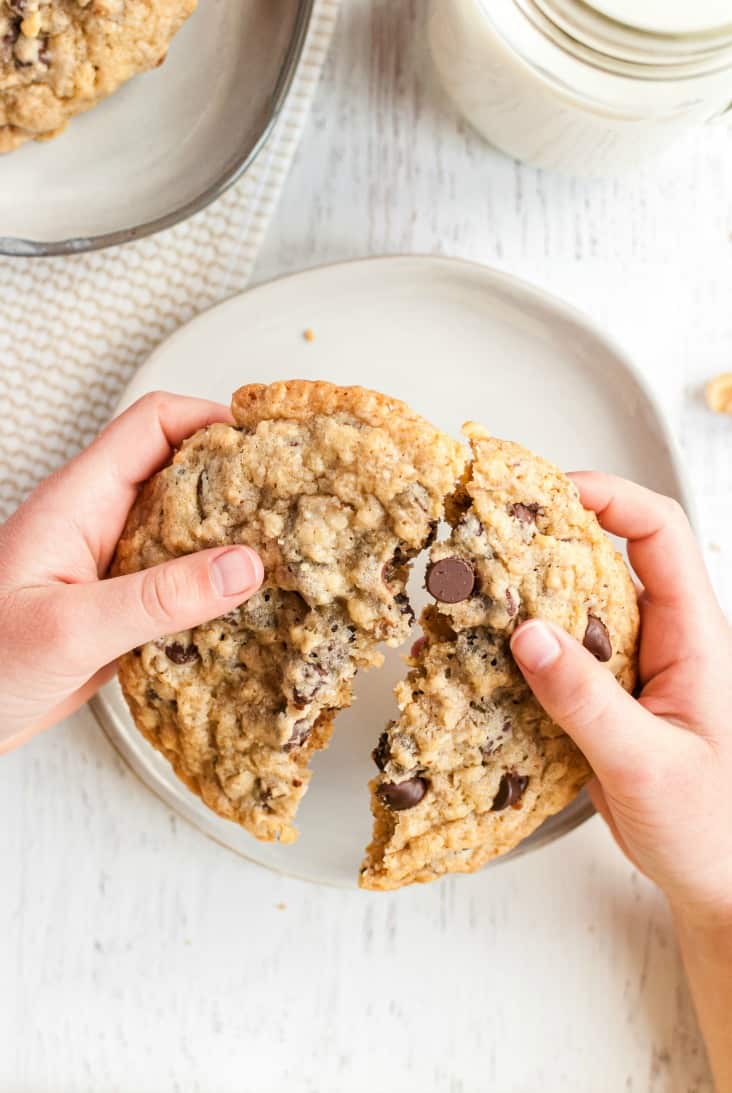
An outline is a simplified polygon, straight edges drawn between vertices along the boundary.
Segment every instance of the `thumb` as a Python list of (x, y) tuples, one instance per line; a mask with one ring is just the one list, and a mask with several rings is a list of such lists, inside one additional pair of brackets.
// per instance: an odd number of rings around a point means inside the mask
[(137, 646), (162, 636), (184, 630), (224, 614), (246, 600), (259, 589), (264, 575), (261, 559), (250, 547), (238, 546), (205, 550), (133, 574), (67, 587), (60, 592), (56, 609), (61, 614), (69, 648), (73, 647), (73, 658), (79, 668), (92, 671)]
[(577, 744), (602, 782), (620, 788), (628, 773), (645, 769), (661, 735), (662, 726), (620, 686), (608, 669), (600, 664), (586, 649), (560, 628), (540, 620), (531, 620), (520, 626), (512, 636), (511, 647), (517, 664), (538, 702), (550, 716)]

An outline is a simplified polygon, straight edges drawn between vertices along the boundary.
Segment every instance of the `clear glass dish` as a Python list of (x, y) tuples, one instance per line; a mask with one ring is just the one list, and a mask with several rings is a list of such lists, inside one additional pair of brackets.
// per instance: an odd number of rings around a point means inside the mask
[(253, 163), (285, 102), (301, 55), (316, 0), (201, 0), (197, 11), (174, 39), (164, 66), (130, 81), (109, 99), (71, 121), (66, 131), (51, 142), (28, 144), (2, 158), (0, 196), (0, 254), (27, 257), (61, 255), (91, 251), (140, 238), (172, 226), (206, 207), (242, 176)]

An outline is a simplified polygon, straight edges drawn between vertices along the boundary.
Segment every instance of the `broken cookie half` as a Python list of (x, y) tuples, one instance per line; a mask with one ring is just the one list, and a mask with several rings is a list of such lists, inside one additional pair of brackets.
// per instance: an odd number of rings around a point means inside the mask
[(298, 836), (292, 820), (310, 778), (308, 763), (313, 751), (328, 744), (335, 712), (349, 705), (356, 670), (381, 663), (378, 643), (396, 646), (404, 641), (414, 617), (405, 592), (410, 560), (429, 544), (444, 513), (444, 500), (464, 473), (465, 450), (397, 400), (357, 387), (340, 387), (324, 382), (293, 381), (243, 387), (232, 398), (234, 425), (213, 424), (186, 440), (171, 462), (145, 485), (131, 512), (117, 550), (113, 573), (130, 573), (203, 548), (240, 543), (253, 547), (262, 556), (266, 577), (262, 589), (238, 609), (207, 624), (144, 645), (121, 659), (118, 678), (139, 731), (169, 760), (179, 777), (215, 812), (242, 825), (259, 839), (291, 842)]
[(558, 624), (586, 646), (630, 692), (635, 685), (639, 618), (635, 591), (626, 565), (593, 515), (582, 507), (575, 485), (555, 467), (516, 444), (494, 439), (477, 425), (465, 426), (474, 456), (463, 483), (447, 505), (452, 535), (432, 547), (425, 584), (434, 601), (422, 614), (423, 637), (414, 646), (409, 676), (395, 688), (401, 716), (384, 731), (373, 754), (379, 773), (371, 784), (374, 833), (359, 879), (363, 888), (385, 890), (434, 879), (446, 873), (471, 872), (512, 848), (573, 799), (591, 774), (587, 763), (575, 745), (538, 705), (512, 659), (509, 642), (514, 629), (525, 619), (538, 618)]

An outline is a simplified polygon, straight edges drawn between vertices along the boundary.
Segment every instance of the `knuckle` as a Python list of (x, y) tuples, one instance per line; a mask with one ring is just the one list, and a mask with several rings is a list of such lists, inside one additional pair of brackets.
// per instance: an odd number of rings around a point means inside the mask
[(169, 564), (145, 571), (141, 584), (141, 599), (144, 612), (155, 624), (174, 625), (182, 607), (190, 601), (191, 595), (190, 583), (187, 578), (184, 567)]
[(688, 526), (688, 519), (684, 509), (676, 499), (671, 497), (665, 496), (663, 499), (663, 505), (665, 512), (665, 522), (674, 527)]
[(172, 397), (169, 393), (162, 390), (155, 390), (144, 395), (136, 402), (134, 409), (138, 411), (140, 415), (146, 419), (154, 421), (165, 415), (166, 410), (172, 401)]
[(138, 401), (138, 405), (147, 408), (157, 409), (166, 403), (170, 396), (164, 390), (154, 390), (140, 397)]
[(584, 680), (566, 688), (562, 718), (571, 724), (580, 725), (590, 730), (605, 723), (610, 718), (610, 697), (606, 694), (601, 692), (598, 688)]

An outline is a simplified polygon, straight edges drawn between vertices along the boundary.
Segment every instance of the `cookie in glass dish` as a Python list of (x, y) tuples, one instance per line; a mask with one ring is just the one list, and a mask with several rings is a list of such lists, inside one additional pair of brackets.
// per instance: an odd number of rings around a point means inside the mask
[(8, 153), (30, 140), (47, 140), (61, 133), (70, 119), (106, 98), (132, 77), (158, 66), (164, 61), (172, 38), (195, 9), (196, 0), (0, 0), (0, 153)]

